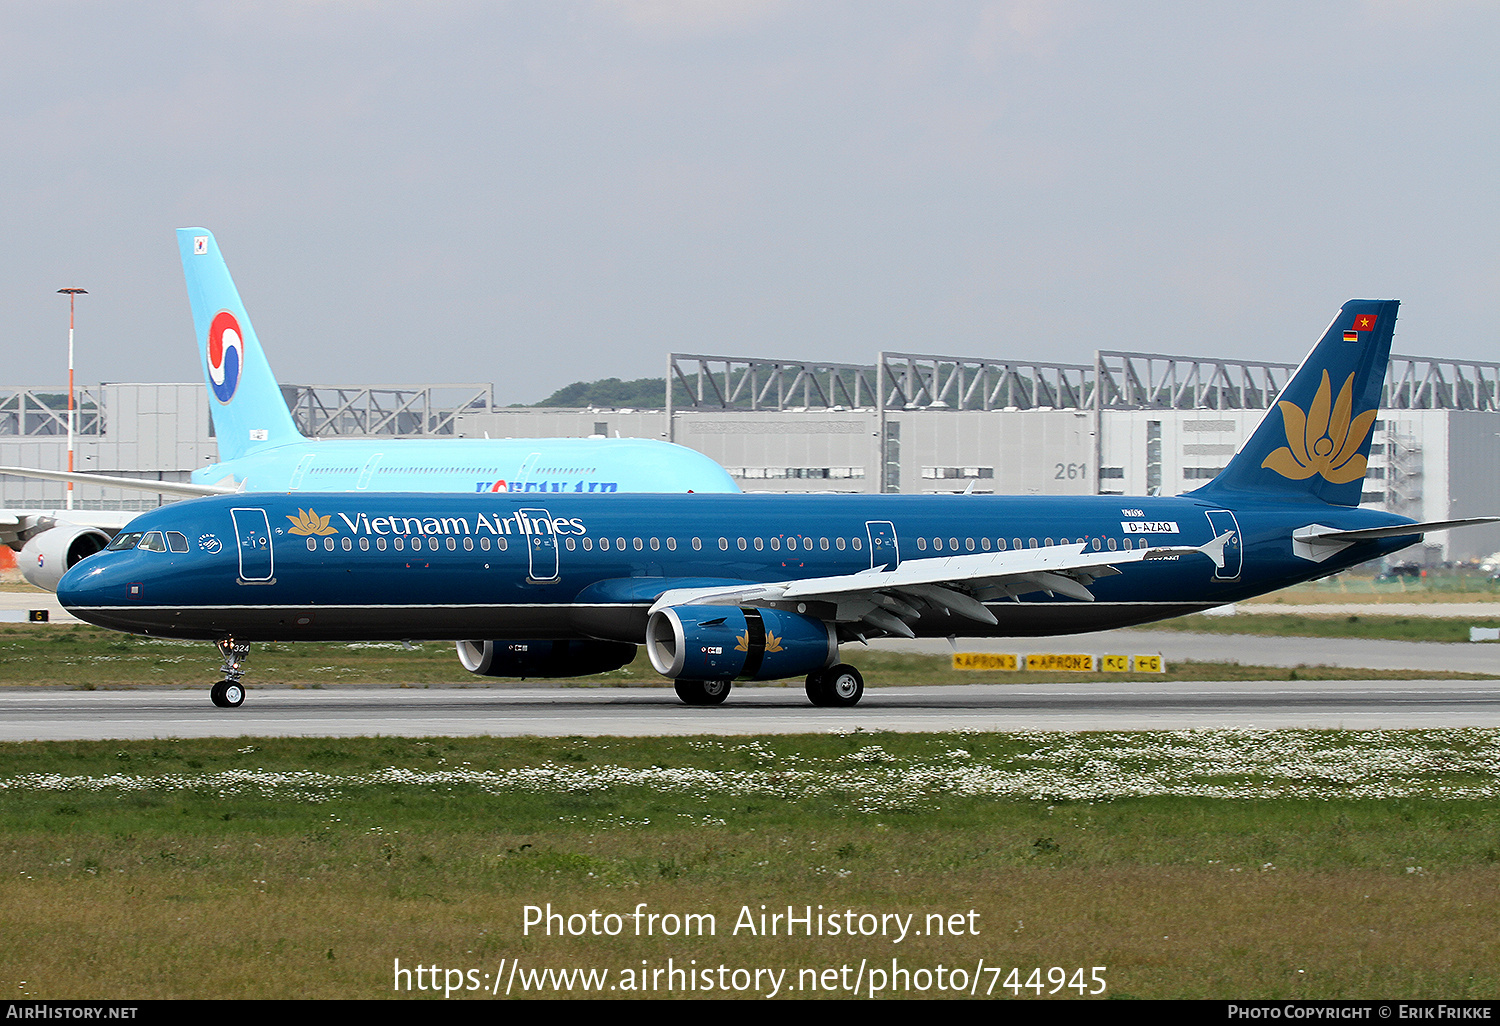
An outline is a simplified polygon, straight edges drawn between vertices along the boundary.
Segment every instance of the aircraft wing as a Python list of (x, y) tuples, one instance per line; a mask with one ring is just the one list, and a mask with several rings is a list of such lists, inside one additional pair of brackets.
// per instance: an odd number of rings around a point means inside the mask
[(836, 623), (864, 623), (883, 632), (915, 637), (906, 620), (920, 617), (923, 606), (938, 608), (991, 626), (998, 621), (983, 603), (1038, 592), (1063, 595), (1081, 601), (1094, 600), (1088, 587), (1097, 578), (1119, 574), (1121, 565), (1202, 554), (1223, 566), (1223, 548), (1232, 533), (1226, 532), (1203, 546), (1173, 546), (1090, 553), (1085, 544), (906, 560), (893, 569), (878, 568), (847, 575), (738, 586), (673, 589), (662, 593), (650, 610), (687, 605), (732, 605), (777, 606), (812, 603), (833, 604)]
[(46, 480), (65, 481), (104, 487), (130, 489), (165, 494), (189, 496), (203, 496), (229, 494), (236, 494), (240, 489), (219, 485), (205, 485), (183, 482), (158, 481), (107, 476), (97, 474), (46, 470), (18, 467), (0, 466), (0, 475)]
[(115, 511), (0, 509), (0, 544), (19, 550), (29, 538), (62, 522), (85, 527), (96, 527), (107, 532), (117, 532), (139, 515), (141, 511)]

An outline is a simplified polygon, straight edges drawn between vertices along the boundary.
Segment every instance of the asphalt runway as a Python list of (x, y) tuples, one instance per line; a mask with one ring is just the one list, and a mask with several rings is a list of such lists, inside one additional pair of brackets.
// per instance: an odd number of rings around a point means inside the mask
[(135, 739), (224, 736), (668, 735), (883, 731), (1003, 731), (1154, 730), (1287, 727), (1370, 729), (1500, 726), (1500, 681), (1352, 681), (1344, 682), (1183, 682), (1098, 684), (1056, 683), (867, 688), (863, 703), (851, 711), (810, 707), (800, 687), (737, 686), (724, 705), (712, 708), (682, 706), (670, 688), (491, 686), (410, 689), (343, 686), (327, 689), (251, 689), (243, 707), (231, 710), (213, 708), (205, 690), (85, 691), (10, 689), (0, 692), (0, 740)]
[[(0, 741), (223, 736), (660, 735), (786, 733), (815, 731), (1095, 730), (1312, 727), (1389, 728), (1500, 726), (1500, 681), (1188, 682), (1085, 684), (1067, 682), (910, 687), (869, 682), (863, 703), (854, 710), (824, 710), (808, 706), (800, 686), (742, 685), (721, 708), (692, 708), (681, 705), (669, 687), (569, 687), (503, 684), (405, 689), (339, 685), (325, 689), (257, 688), (252, 664), (246, 705), (236, 710), (216, 710), (207, 699), (214, 654), (204, 645), (204, 688), (180, 690), (150, 688), (91, 691), (0, 688)], [(1459, 644), (1194, 634), (1172, 631), (1129, 630), (1041, 639), (958, 639), (959, 650), (1027, 653), (1161, 654), (1170, 664), (1199, 659), (1271, 666), (1325, 665), (1352, 668), (1500, 673), (1500, 643)], [(877, 641), (873, 648), (948, 654), (954, 647), (940, 639)], [(36, 605), (35, 596), (10, 594), (0, 599), (0, 607)], [(858, 665), (859, 646), (847, 646), (844, 657)], [(1434, 615), (1428, 609), (1401, 609), (1403, 615)], [(1482, 617), (1479, 607), (1464, 612)]]

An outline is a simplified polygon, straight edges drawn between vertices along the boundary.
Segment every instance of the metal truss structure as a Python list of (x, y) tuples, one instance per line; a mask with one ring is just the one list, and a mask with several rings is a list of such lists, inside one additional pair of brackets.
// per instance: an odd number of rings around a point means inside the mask
[[(871, 409), (881, 412), (911, 410), (1074, 410), (1139, 409), (1268, 410), (1297, 368), (1291, 364), (1098, 350), (1092, 365), (881, 352), (873, 365), (669, 353), (665, 407), (669, 420), (676, 409), (757, 411)], [(374, 435), (452, 436), (459, 414), (493, 411), (493, 386), (487, 383), (375, 386), (287, 385), (282, 390), (298, 428), (309, 437)], [(1380, 404), (1383, 410), (1448, 410), (1500, 412), (1500, 363), (1392, 355)], [(0, 437), (46, 437), (67, 434), (66, 389), (0, 388)], [(108, 420), (100, 388), (79, 388), (75, 394), (75, 433), (80, 437), (103, 437)]]
[[(882, 411), (911, 410), (1267, 410), (1298, 369), (1295, 364), (1100, 350), (1091, 365), (881, 352), (876, 366), (679, 354), (669, 355), (667, 408), (746, 410), (876, 408)], [(1380, 408), (1393, 411), (1425, 409), (1500, 412), (1500, 363), (1392, 355)]]
[(1096, 371), (1092, 366), (1028, 361), (1002, 361), (916, 354), (881, 352), (878, 363), (884, 409), (920, 409), (990, 410), (1001, 409), (1090, 409)]
[(1103, 384), (1097, 394), (1099, 409), (1267, 410), (1297, 370), (1294, 364), (1228, 360), (1100, 350), (1095, 355), (1095, 379)]
[(1381, 408), (1394, 410), (1440, 409), (1491, 412), (1500, 411), (1500, 364), (1392, 355), (1384, 388)]
[(309, 437), (350, 435), (433, 436), (454, 435), (456, 418), (462, 413), (489, 412), (493, 407), (493, 388), (491, 384), (451, 384), (375, 386), (286, 385), (281, 389), (300, 432)]
[[(0, 436), (41, 436), (66, 435), (68, 426), (68, 401), (66, 389), (51, 390), (34, 388), (0, 389)], [(93, 389), (81, 388), (75, 390), (74, 433), (81, 437), (96, 437), (103, 434), (105, 424), (102, 403)]]
[(865, 408), (876, 406), (875, 367), (865, 365), (769, 360), (724, 356), (669, 354), (665, 410), (669, 411), (685, 402), (691, 409), (758, 410)]

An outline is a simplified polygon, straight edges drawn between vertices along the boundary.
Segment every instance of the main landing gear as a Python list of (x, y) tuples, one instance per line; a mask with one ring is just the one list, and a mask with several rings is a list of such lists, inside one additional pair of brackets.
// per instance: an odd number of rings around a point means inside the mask
[(223, 665), (220, 672), (225, 673), (225, 678), (214, 685), (209, 694), (214, 705), (221, 708), (236, 708), (243, 704), (245, 696), (245, 689), (242, 683), (249, 646), (245, 644), (236, 643), (233, 638), (225, 638), (216, 643), (223, 657)]
[[(862, 676), (856, 668), (847, 664), (839, 664), (809, 674), (806, 680), (806, 694), (813, 705), (822, 707), (849, 708), (858, 704), (862, 697), (864, 688)], [(730, 680), (704, 680), (676, 679), (674, 685), (677, 694), (684, 704), (696, 706), (707, 706), (723, 704), (733, 686)]]
[(813, 705), (823, 707), (853, 707), (860, 701), (864, 688), (862, 677), (856, 668), (847, 664), (837, 664), (831, 667), (809, 674), (806, 680), (806, 694)]
[(727, 679), (703, 680), (677, 679), (673, 684), (678, 696), (685, 704), (705, 706), (722, 704), (727, 697), (732, 687), (732, 681)]

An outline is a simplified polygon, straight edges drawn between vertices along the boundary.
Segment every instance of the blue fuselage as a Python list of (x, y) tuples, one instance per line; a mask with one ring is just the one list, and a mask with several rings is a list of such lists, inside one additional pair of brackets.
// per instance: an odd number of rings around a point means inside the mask
[(1417, 535), (1354, 543), (1318, 563), (1293, 553), (1292, 531), (1315, 523), (1338, 531), (1387, 527), (1411, 522), (1379, 511), (1247, 496), (1244, 502), (1216, 505), (1198, 498), (627, 494), (474, 495), (306, 493), (217, 497), (179, 503), (142, 515), (129, 526), (135, 548), (99, 553), (70, 570), (57, 589), (62, 604), (84, 620), (120, 630), (181, 638), (256, 640), (367, 640), (572, 638), (641, 642), (650, 604), (667, 589), (835, 577), (901, 561), (1071, 544), (1102, 552), (1161, 546), (1200, 546), (1230, 532), (1221, 567), (1201, 553), (1120, 565), (1121, 573), (1092, 582), (1093, 602), (1035, 591), (1015, 601), (985, 602), (999, 622), (993, 626), (942, 611), (926, 613), (912, 625), (918, 635), (1013, 636), (1078, 632), (1146, 622), (1244, 599), (1381, 556), (1415, 542)]

